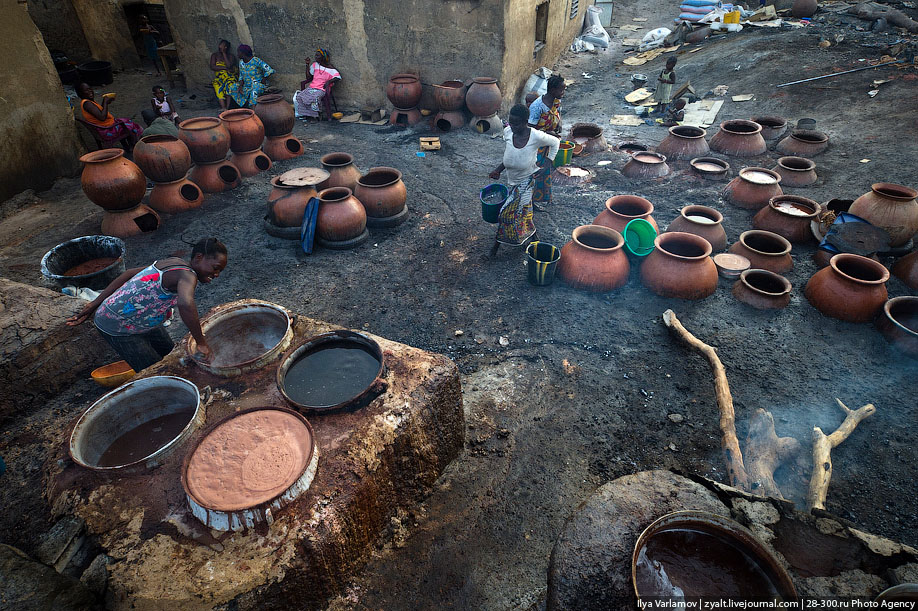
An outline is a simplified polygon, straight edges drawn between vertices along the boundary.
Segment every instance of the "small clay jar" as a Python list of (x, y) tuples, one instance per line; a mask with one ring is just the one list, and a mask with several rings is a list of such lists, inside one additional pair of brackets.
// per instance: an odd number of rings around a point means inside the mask
[(911, 188), (891, 183), (876, 183), (871, 186), (871, 191), (857, 198), (849, 208), (850, 212), (887, 231), (890, 236), (890, 246), (899, 247), (907, 243), (918, 230), (918, 192)]
[(572, 234), (572, 240), (562, 248), (560, 261), (558, 263), (557, 272), (566, 284), (572, 287), (597, 292), (602, 292), (614, 290), (623, 286), (627, 283), (630, 272), (630, 264), (623, 250), (624, 240), (620, 233), (606, 227), (591, 225), (584, 225), (576, 228)]
[(466, 105), (474, 116), (483, 117), (488, 117), (493, 115), (498, 112), (502, 99), (502, 94), (497, 83), (497, 79), (489, 77), (475, 77), (473, 80), (466, 93), (465, 99)]
[(667, 232), (656, 237), (654, 250), (647, 257), (641, 266), (641, 277), (643, 285), (654, 293), (663, 297), (687, 299), (701, 299), (709, 296), (715, 292), (718, 281), (718, 271), (711, 257), (712, 249), (709, 242), (697, 235), (680, 232)]
[(764, 269), (779, 274), (785, 273), (793, 269), (793, 261), (790, 255), (792, 244), (785, 238), (772, 232), (761, 230), (749, 230), (741, 234), (738, 241), (729, 247), (728, 252), (746, 257), (750, 262), (751, 269)]
[(697, 157), (704, 156), (709, 153), (709, 146), (705, 138), (707, 131), (699, 127), (683, 125), (678, 125), (669, 128), (669, 133), (656, 148), (656, 152), (662, 154), (669, 160), (691, 159)]
[(833, 256), (828, 266), (816, 272), (810, 279), (805, 288), (805, 295), (811, 304), (827, 316), (851, 322), (868, 322), (873, 320), (888, 298), (887, 290), (885, 284), (889, 277), (889, 271), (881, 264), (868, 258), (848, 253), (842, 253)]
[(179, 138), (186, 144), (195, 163), (211, 163), (224, 160), (229, 150), (230, 144), (230, 134), (219, 117), (198, 117), (185, 120), (179, 126)]
[(231, 142), (230, 147), (232, 151), (236, 153), (252, 151), (261, 147), (265, 137), (265, 128), (262, 122), (252, 109), (239, 108), (222, 112), (219, 116), (230, 135)]
[(124, 238), (154, 231), (159, 227), (161, 220), (158, 214), (151, 208), (142, 203), (128, 210), (112, 211), (106, 211), (103, 215), (101, 226), (102, 233), (106, 235)]
[(785, 156), (778, 159), (776, 166), (772, 169), (781, 176), (781, 184), (785, 187), (804, 187), (814, 184), (818, 179), (815, 169), (815, 163), (810, 160), (803, 157), (789, 156)]
[(175, 181), (155, 184), (150, 194), (149, 201), (150, 207), (160, 213), (175, 214), (200, 207), (204, 199), (203, 191), (193, 182), (183, 177)]
[(134, 161), (151, 181), (163, 183), (175, 181), (185, 177), (192, 164), (191, 156), (186, 144), (179, 139), (173, 136), (163, 134), (146, 136), (140, 139), (135, 146), (133, 152)]
[(268, 218), (271, 223), (280, 227), (301, 227), (305, 210), (310, 198), (319, 196), (315, 186), (299, 186), (285, 185), (280, 182), (281, 176), (276, 176), (270, 181), (272, 189), (268, 196), (267, 203)]
[(781, 236), (793, 243), (805, 243), (815, 241), (810, 225), (812, 221), (816, 220), (821, 210), (820, 204), (813, 200), (795, 195), (781, 195), (771, 199), (768, 205), (760, 210), (753, 218), (753, 226), (758, 229), (772, 232)]
[(784, 155), (806, 157), (808, 158), (819, 154), (825, 151), (828, 147), (828, 137), (825, 133), (814, 130), (806, 130), (796, 129), (788, 136), (783, 139), (776, 145), (775, 150)]
[(466, 91), (465, 85), (462, 81), (454, 80), (450, 80), (434, 86), (434, 97), (441, 111), (459, 111), (463, 106), (465, 101)]
[(664, 177), (670, 174), (670, 168), (666, 162), (666, 157), (661, 154), (653, 152), (642, 151), (633, 153), (630, 160), (626, 163), (622, 170), (622, 174), (628, 178), (639, 179), (652, 179)]
[(659, 232), (658, 225), (651, 215), (654, 210), (653, 204), (648, 200), (642, 197), (634, 195), (617, 195), (606, 200), (603, 211), (594, 218), (593, 225), (605, 226), (623, 234), (627, 223), (635, 219), (643, 219), (648, 221), (653, 227), (655, 231)]
[(599, 125), (592, 123), (575, 123), (570, 129), (566, 140), (582, 145), (582, 154), (587, 154), (595, 152), (603, 152), (608, 150), (608, 145), (604, 137), (604, 128)]
[(258, 97), (256, 105), (253, 110), (262, 123), (267, 137), (276, 137), (291, 134), (295, 123), (295, 115), (292, 105), (284, 99), (282, 94), (267, 94)]
[(297, 138), (289, 134), (278, 136), (268, 136), (265, 141), (263, 147), (264, 153), (273, 161), (281, 161), (291, 159), (301, 155), (305, 152), (302, 142)]
[(407, 218), (407, 210), (406, 206), (407, 192), (400, 170), (389, 167), (374, 167), (357, 180), (354, 194), (365, 208), (369, 226), (393, 226), (402, 222)]
[(395, 108), (406, 109), (414, 108), (419, 103), (422, 93), (422, 86), (418, 76), (411, 74), (397, 74), (390, 77), (386, 89), (386, 96)]
[(767, 150), (767, 145), (761, 133), (762, 126), (752, 121), (744, 120), (729, 120), (721, 123), (719, 131), (713, 136), (710, 142), (710, 149), (728, 155), (740, 157), (750, 157), (764, 154)]
[(891, 268), (891, 273), (898, 278), (910, 288), (914, 290), (918, 290), (918, 250), (906, 255), (897, 261)]
[(911, 358), (918, 358), (918, 297), (912, 296), (902, 296), (890, 299), (884, 305), (882, 311), (878, 317), (876, 323), (877, 327), (889, 343)]
[(84, 166), (81, 176), (81, 185), (85, 194), (92, 202), (106, 210), (112, 211), (132, 209), (140, 203), (144, 196), (146, 188), (146, 180), (142, 171), (137, 165), (125, 158), (123, 149), (102, 149), (82, 155), (80, 159)]
[(682, 208), (679, 215), (667, 228), (666, 232), (683, 232), (700, 236), (710, 243), (713, 251), (720, 251), (725, 249), (727, 245), (727, 237), (723, 225), (723, 215), (717, 210), (708, 206), (696, 205), (690, 205)]
[(783, 194), (780, 184), (781, 176), (775, 172), (761, 167), (748, 167), (740, 170), (739, 175), (726, 185), (722, 194), (727, 201), (741, 208), (758, 210), (766, 206), (772, 198)]
[(782, 276), (766, 270), (756, 269), (750, 269), (742, 272), (739, 279), (733, 286), (732, 293), (737, 300), (758, 309), (780, 309), (786, 307), (790, 300), (790, 294), (792, 287), (789, 281)]
[(322, 243), (345, 243), (363, 235), (366, 229), (366, 212), (361, 204), (348, 188), (342, 187), (333, 187), (321, 191), (318, 195), (320, 204), (317, 217), (316, 238)]
[(243, 177), (249, 177), (254, 176), (261, 172), (269, 170), (272, 166), (271, 160), (259, 147), (253, 150), (242, 152), (235, 152), (231, 155), (229, 160), (238, 170)]
[(233, 189), (241, 185), (241, 176), (238, 170), (230, 161), (219, 161), (211, 163), (200, 163), (195, 165), (187, 177), (206, 193), (217, 193)]
[(766, 141), (777, 139), (787, 130), (787, 122), (784, 118), (776, 116), (757, 116), (749, 119), (762, 127), (761, 134)]
[(346, 187), (349, 189), (354, 190), (361, 176), (360, 172), (354, 164), (354, 159), (352, 155), (342, 152), (334, 152), (324, 155), (321, 159), (321, 164), (325, 170), (329, 172), (329, 177), (325, 183), (325, 187)]

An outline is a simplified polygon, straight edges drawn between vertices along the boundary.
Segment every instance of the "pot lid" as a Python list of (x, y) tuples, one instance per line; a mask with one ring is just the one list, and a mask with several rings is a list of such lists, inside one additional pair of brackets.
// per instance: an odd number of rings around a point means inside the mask
[(287, 186), (312, 186), (317, 185), (328, 179), (330, 175), (328, 171), (320, 168), (308, 167), (302, 167), (300, 168), (295, 168), (284, 173), (279, 176), (278, 182)]

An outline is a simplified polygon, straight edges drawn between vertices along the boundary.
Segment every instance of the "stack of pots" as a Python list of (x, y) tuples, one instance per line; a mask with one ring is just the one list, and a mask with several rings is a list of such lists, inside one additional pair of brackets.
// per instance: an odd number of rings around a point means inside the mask
[(497, 83), (497, 79), (490, 77), (475, 77), (465, 94), (465, 102), (470, 112), (474, 115), (470, 123), (471, 128), (481, 133), (486, 133), (494, 130), (500, 123), (496, 116), (502, 101), (502, 94)]
[(462, 110), (465, 101), (466, 89), (465, 85), (462, 81), (450, 80), (434, 86), (434, 97), (439, 107), (439, 111), (433, 120), (433, 127), (445, 132), (460, 128), (464, 124), (465, 116)]
[[(299, 239), (302, 222), (307, 205), (311, 198), (318, 197), (318, 190), (324, 187), (329, 177), (329, 172), (319, 168), (300, 168), (275, 177), (270, 181), (272, 188), (267, 199), (267, 205), (266, 228), (271, 235), (293, 239)], [(286, 228), (292, 228), (292, 231), (285, 231)], [(295, 171), (296, 177), (290, 177)]]
[(402, 179), (402, 175), (399, 170), (389, 167), (374, 167), (356, 181), (354, 193), (365, 209), (367, 217), (367, 224), (371, 227), (394, 227), (407, 220), (408, 210), (406, 203), (407, 199), (407, 191)]
[(174, 214), (199, 207), (203, 201), (203, 193), (197, 185), (185, 177), (192, 164), (190, 152), (184, 142), (173, 136), (163, 134), (143, 137), (136, 145), (133, 152), (134, 160), (146, 176), (155, 183), (149, 198), (150, 207), (161, 213)]
[(219, 116), (230, 135), (230, 147), (232, 154), (230, 160), (244, 177), (249, 177), (270, 169), (272, 165), (271, 160), (261, 149), (265, 136), (265, 129), (262, 122), (253, 110), (242, 108), (222, 112)]
[(418, 108), (422, 93), (422, 86), (418, 75), (406, 73), (402, 73), (391, 76), (385, 90), (387, 97), (396, 110), (390, 115), (390, 124), (401, 124), (416, 125), (421, 119), (421, 114)]
[(230, 147), (230, 134), (219, 117), (199, 117), (186, 120), (180, 124), (179, 138), (186, 145), (195, 164), (188, 177), (205, 192), (215, 193), (236, 188), (241, 184), (241, 177), (238, 169), (225, 159)]
[(85, 164), (81, 177), (81, 185), (84, 192), (91, 201), (105, 210), (102, 222), (102, 232), (107, 235), (123, 238), (158, 229), (160, 219), (156, 212), (141, 203), (146, 189), (146, 180), (142, 171), (136, 164), (124, 158), (124, 151), (120, 149), (103, 149), (83, 155), (79, 160)]
[(264, 152), (271, 160), (275, 162), (294, 158), (304, 153), (304, 148), (301, 142), (292, 135), (295, 120), (295, 116), (292, 105), (280, 94), (269, 94), (258, 97), (254, 112), (264, 126), (264, 133), (267, 139), (263, 147)]

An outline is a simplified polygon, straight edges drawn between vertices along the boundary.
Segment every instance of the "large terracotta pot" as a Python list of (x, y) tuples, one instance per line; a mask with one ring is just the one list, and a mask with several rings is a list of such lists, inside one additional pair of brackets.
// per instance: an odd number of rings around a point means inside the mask
[(466, 87), (462, 81), (454, 80), (450, 80), (434, 86), (434, 97), (441, 111), (457, 111), (461, 109), (465, 101), (466, 91)]
[(269, 170), (272, 166), (271, 160), (259, 147), (253, 150), (242, 152), (234, 152), (230, 157), (230, 161), (239, 171), (243, 177), (247, 177), (254, 176), (261, 172)]
[(696, 205), (690, 205), (682, 208), (679, 215), (667, 228), (666, 232), (683, 232), (700, 236), (710, 243), (713, 251), (721, 251), (727, 247), (727, 237), (723, 225), (723, 215), (717, 210), (708, 206)]
[(332, 187), (318, 193), (320, 203), (317, 220), (316, 237), (320, 240), (327, 242), (345, 242), (361, 236), (366, 229), (367, 217), (364, 208), (350, 190), (344, 187)]
[(281, 177), (279, 176), (271, 179), (272, 189), (268, 196), (267, 202), (268, 218), (275, 225), (282, 227), (301, 227), (305, 210), (310, 198), (319, 196), (315, 186), (295, 186), (285, 185), (280, 182)]
[(764, 269), (778, 274), (782, 274), (789, 271), (793, 268), (793, 261), (790, 255), (792, 245), (787, 239), (772, 232), (761, 230), (751, 230), (742, 233), (737, 242), (730, 246), (728, 252), (742, 256), (749, 259), (751, 269)]
[(817, 271), (810, 279), (805, 288), (805, 295), (811, 304), (827, 316), (851, 322), (868, 322), (873, 320), (888, 298), (887, 290), (885, 284), (889, 277), (889, 273), (883, 265), (868, 258), (848, 253), (841, 253), (832, 257), (829, 266)]
[(81, 177), (81, 185), (84, 192), (91, 201), (106, 210), (128, 210), (138, 205), (144, 197), (146, 186), (146, 180), (142, 171), (136, 164), (124, 158), (124, 151), (120, 149), (104, 149), (81, 155), (80, 160), (84, 165)]
[(289, 134), (278, 136), (268, 136), (265, 141), (263, 148), (264, 153), (273, 161), (281, 161), (291, 159), (301, 155), (305, 152), (302, 142), (297, 138)]
[(749, 269), (741, 273), (740, 278), (733, 286), (732, 293), (737, 300), (758, 309), (780, 309), (785, 307), (789, 304), (792, 287), (789, 281), (784, 277), (769, 271), (760, 269)]
[(335, 187), (345, 187), (354, 191), (361, 174), (354, 164), (354, 159), (352, 155), (342, 152), (334, 152), (324, 155), (320, 160), (324, 169), (329, 172), (329, 177), (325, 184), (326, 188)]
[(593, 225), (605, 226), (623, 234), (627, 223), (635, 219), (646, 219), (658, 233), (659, 228), (652, 216), (654, 209), (653, 204), (647, 199), (634, 195), (617, 195), (606, 200), (603, 210), (594, 218)]
[(783, 139), (776, 145), (775, 150), (784, 155), (806, 157), (811, 157), (819, 154), (825, 151), (828, 147), (828, 137), (825, 133), (814, 130), (798, 130), (793, 131), (791, 134)]
[(221, 119), (214, 117), (198, 117), (183, 121), (179, 127), (179, 138), (186, 144), (195, 163), (211, 163), (224, 160), (229, 150), (230, 144), (230, 136)]
[(815, 240), (810, 225), (816, 219), (821, 209), (820, 203), (804, 197), (789, 195), (782, 195), (771, 199), (768, 205), (760, 210), (753, 218), (753, 226), (757, 229), (769, 231), (779, 235), (794, 243), (806, 243)]
[(231, 143), (230, 147), (233, 152), (248, 152), (261, 147), (265, 137), (265, 128), (262, 122), (252, 109), (234, 109), (222, 112), (219, 116), (230, 135)]
[(584, 225), (576, 228), (572, 234), (572, 240), (562, 248), (560, 260), (557, 267), (557, 272), (565, 283), (573, 287), (598, 292), (609, 291), (619, 288), (627, 283), (630, 272), (630, 265), (627, 257), (623, 250), (624, 240), (620, 233), (606, 227), (591, 225)]
[(363, 204), (368, 217), (375, 219), (391, 218), (401, 213), (406, 208), (407, 191), (402, 179), (402, 175), (400, 171), (394, 168), (386, 167), (374, 167), (358, 179), (354, 193), (358, 200)]
[(204, 196), (202, 190), (193, 182), (183, 177), (175, 181), (155, 184), (150, 194), (149, 203), (150, 207), (159, 212), (169, 214), (176, 214), (199, 207), (203, 202)]
[(742, 157), (748, 157), (762, 155), (767, 151), (767, 145), (761, 133), (762, 126), (752, 121), (744, 120), (729, 120), (721, 123), (719, 131), (713, 136), (710, 142), (710, 149), (728, 155)]
[(762, 127), (762, 135), (765, 140), (774, 140), (781, 136), (787, 129), (787, 121), (783, 117), (773, 116), (756, 116), (749, 119)]
[(683, 125), (678, 125), (669, 128), (669, 133), (660, 143), (655, 150), (670, 160), (691, 159), (709, 154), (709, 146), (705, 138), (707, 131), (699, 127)]
[(890, 343), (912, 358), (918, 358), (918, 297), (912, 296), (901, 296), (888, 300), (884, 305), (882, 311), (877, 319), (876, 324), (879, 330)]
[(903, 246), (918, 230), (918, 191), (905, 186), (889, 183), (876, 183), (871, 186), (871, 191), (861, 196), (855, 200), (849, 209), (850, 213), (861, 217), (874, 225), (882, 228), (890, 234), (890, 245), (894, 247)]
[(401, 73), (391, 76), (386, 87), (386, 96), (395, 108), (406, 109), (414, 108), (419, 103), (422, 93), (422, 85), (417, 75)]
[(666, 157), (660, 153), (644, 151), (640, 151), (632, 154), (630, 159), (625, 165), (622, 170), (622, 174), (628, 178), (641, 179), (651, 179), (660, 178), (669, 175), (671, 170), (666, 161)]
[(133, 153), (134, 162), (138, 165), (147, 177), (156, 182), (169, 182), (178, 180), (185, 177), (192, 164), (191, 156), (187, 145), (179, 139), (173, 136), (163, 134), (146, 136), (140, 139), (134, 148)]
[(282, 94), (268, 94), (257, 97), (257, 103), (253, 110), (262, 123), (267, 137), (283, 136), (291, 133), (295, 123), (295, 114), (292, 105), (284, 99)]
[(467, 107), (471, 111), (473, 115), (480, 117), (488, 117), (493, 115), (498, 112), (502, 99), (502, 94), (497, 84), (497, 80), (489, 77), (476, 77), (468, 88), (465, 99)]
[(587, 154), (595, 152), (603, 152), (608, 150), (608, 145), (604, 137), (604, 128), (597, 124), (580, 122), (571, 126), (566, 139), (582, 146), (582, 153)]
[(784, 194), (780, 184), (782, 176), (771, 170), (759, 167), (748, 167), (741, 170), (738, 175), (726, 185), (722, 194), (725, 199), (736, 206), (747, 209), (760, 209), (768, 204), (772, 198)]
[(106, 211), (103, 215), (101, 226), (102, 233), (106, 235), (124, 238), (154, 231), (160, 226), (160, 217), (155, 211), (142, 203), (127, 211)]
[(817, 175), (815, 171), (815, 163), (810, 160), (803, 157), (789, 156), (785, 156), (778, 159), (777, 165), (772, 169), (782, 177), (781, 184), (785, 187), (804, 187), (813, 184), (817, 181)]
[(656, 294), (665, 297), (687, 299), (702, 299), (714, 293), (718, 282), (718, 274), (716, 266), (711, 258), (712, 248), (709, 242), (697, 235), (679, 232), (669, 232), (657, 236), (654, 249), (647, 257), (641, 266), (641, 277), (643, 285)]
[(202, 189), (205, 193), (216, 193), (233, 189), (241, 185), (241, 176), (238, 170), (230, 161), (219, 161), (207, 164), (201, 163), (195, 165), (189, 174), (188, 178)]
[(903, 257), (892, 266), (891, 273), (898, 278), (910, 288), (914, 290), (918, 290), (918, 251), (915, 251)]
[(791, 7), (791, 13), (793, 17), (798, 19), (811, 17), (815, 14), (818, 5), (816, 0), (794, 0)]

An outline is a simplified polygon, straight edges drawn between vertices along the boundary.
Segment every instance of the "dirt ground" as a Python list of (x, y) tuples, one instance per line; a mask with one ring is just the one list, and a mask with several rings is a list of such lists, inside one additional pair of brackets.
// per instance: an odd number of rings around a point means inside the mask
[[(217, 281), (197, 291), (200, 311), (242, 297), (267, 299), (308, 315), (451, 356), (461, 368), (468, 429), (465, 452), (446, 470), (433, 494), (410, 515), (398, 516), (372, 559), (330, 609), (528, 609), (543, 596), (550, 551), (568, 515), (600, 485), (622, 475), (645, 469), (673, 468), (725, 481), (711, 374), (702, 357), (689, 352), (667, 333), (660, 315), (670, 307), (696, 336), (716, 346), (730, 378), (741, 441), (755, 408), (773, 412), (778, 434), (798, 438), (807, 452), (813, 425), (832, 431), (842, 422), (834, 397), (854, 408), (872, 401), (878, 411), (833, 453), (834, 472), (826, 508), (865, 530), (918, 545), (918, 511), (913, 500), (918, 471), (910, 429), (918, 417), (914, 384), (918, 363), (897, 355), (871, 324), (851, 324), (824, 317), (803, 298), (803, 288), (815, 269), (812, 246), (794, 246), (791, 305), (778, 312), (759, 312), (736, 302), (725, 279), (711, 298), (693, 302), (658, 298), (642, 287), (635, 264), (627, 286), (610, 294), (588, 294), (557, 282), (544, 289), (527, 284), (522, 250), (503, 249), (494, 260), (484, 260), (495, 229), (481, 220), (477, 194), (503, 153), (502, 141), (466, 131), (441, 135), (443, 150), (418, 158), (418, 139), (427, 131), (327, 123), (295, 127), (308, 151), (229, 193), (208, 197), (201, 209), (166, 219), (158, 232), (128, 240), (127, 265), (143, 264), (185, 247), (179, 239), (218, 235), (229, 246), (229, 266)], [(730, 90), (717, 121), (763, 114), (812, 119), (830, 136), (831, 149), (815, 158), (820, 181), (809, 188), (784, 190), (815, 199), (856, 198), (879, 180), (915, 186), (916, 72), (885, 67), (781, 89), (776, 84), (862, 66), (879, 58), (902, 34), (856, 31), (868, 23), (823, 13), (825, 20), (804, 28), (752, 29), (679, 49), (676, 72), (700, 94), (724, 83)], [(322, 153), (352, 152), (360, 169), (383, 165), (400, 168), (409, 192), (410, 219), (398, 228), (372, 231), (371, 239), (356, 250), (302, 255), (296, 244), (268, 236), (261, 227), (269, 178), (292, 167), (317, 164)], [(752, 213), (724, 203), (719, 194), (724, 184), (700, 180), (681, 170), (658, 182), (631, 181), (620, 174), (625, 157), (614, 150), (577, 159), (576, 164), (597, 172), (592, 184), (555, 188), (551, 207), (535, 215), (540, 238), (561, 246), (576, 226), (591, 222), (609, 196), (634, 192), (654, 202), (656, 220), (664, 228), (687, 203), (711, 205), (722, 211), (730, 243), (751, 226)], [(73, 419), (103, 391), (84, 380), (37, 412), (1, 425), (0, 452), (8, 466), (0, 492), (0, 540), (30, 552), (51, 524), (39, 483), (46, 451)], [(84, 198), (77, 179), (62, 180), (0, 223), (0, 274), (21, 282), (40, 283), (40, 256), (60, 241), (97, 232), (102, 214)], [(613, 29), (615, 43), (605, 55), (564, 55), (555, 68), (571, 81), (564, 98), (563, 123), (586, 121), (601, 124), (612, 147), (627, 139), (655, 146), (667, 132), (659, 126), (619, 127), (608, 125), (610, 115), (633, 113), (624, 99), (632, 71), (658, 75), (667, 55), (634, 69), (622, 64), (621, 38), (635, 33)], [(778, 472), (778, 484), (800, 505), (808, 466)], [(614, 23), (621, 25), (648, 14), (644, 3), (615, 10)], [(758, 159), (729, 159), (734, 172), (745, 165), (773, 166), (778, 155), (771, 150)], [(891, 277), (889, 296), (909, 294), (906, 286)], [(891, 78), (873, 99), (867, 95), (874, 79)], [(131, 90), (153, 78), (124, 74)], [(729, 95), (755, 94), (754, 101), (733, 103)], [(188, 109), (185, 114), (214, 114), (213, 107)], [(176, 338), (186, 331), (179, 322), (169, 328)]]

